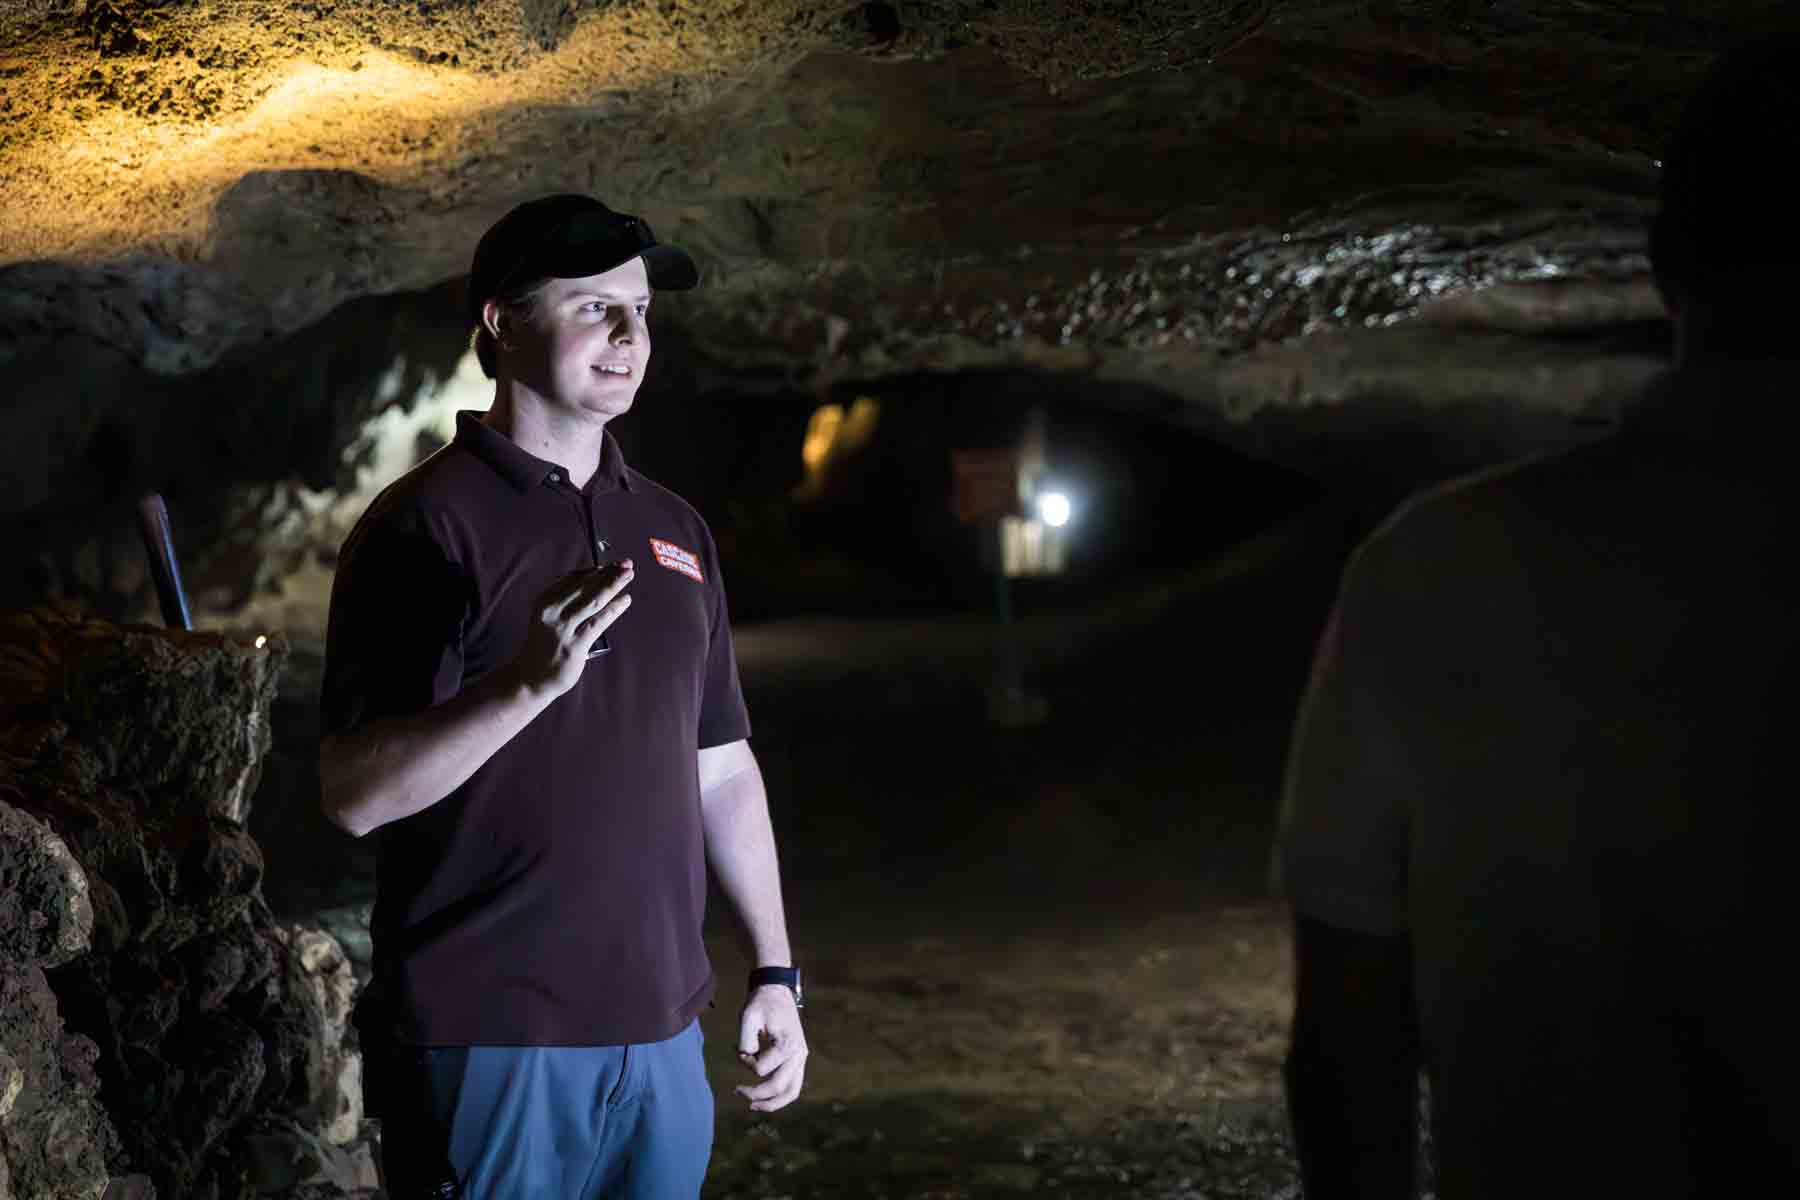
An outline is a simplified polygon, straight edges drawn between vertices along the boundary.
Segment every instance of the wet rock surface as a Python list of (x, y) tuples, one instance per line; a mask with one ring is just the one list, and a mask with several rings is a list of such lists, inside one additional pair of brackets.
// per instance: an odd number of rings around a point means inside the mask
[[(9, 899), (0, 916), (7, 974), (4, 1014), (8, 1077), (7, 1156), (20, 1196), (99, 1195), (110, 1177), (142, 1176), (163, 1197), (238, 1197), (257, 1190), (276, 1194), (325, 1177), (350, 1185), (369, 1175), (361, 1125), (359, 1060), (345, 1027), (354, 980), (340, 950), (325, 932), (276, 923), (260, 893), (263, 855), (244, 827), (270, 737), (268, 714), (286, 645), (112, 625), (65, 610), (41, 609), (0, 616), (0, 811)], [(22, 1156), (14, 1141), (47, 1121), (51, 1132), (30, 1142), (41, 1158)], [(282, 1166), (281, 1146), (310, 1152), (311, 1167)], [(10, 1036), (28, 1024), (33, 1038)]]

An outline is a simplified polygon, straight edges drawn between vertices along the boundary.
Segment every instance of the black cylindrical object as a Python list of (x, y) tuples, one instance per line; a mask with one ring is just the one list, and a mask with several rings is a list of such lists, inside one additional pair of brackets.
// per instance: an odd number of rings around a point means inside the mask
[(165, 625), (186, 630), (193, 628), (172, 540), (172, 532), (166, 505), (160, 494), (152, 493), (143, 498), (139, 505), (140, 529), (149, 559)]

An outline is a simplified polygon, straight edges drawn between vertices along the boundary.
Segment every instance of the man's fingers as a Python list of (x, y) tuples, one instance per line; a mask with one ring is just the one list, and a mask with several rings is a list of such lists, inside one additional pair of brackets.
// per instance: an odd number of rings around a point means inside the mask
[(576, 601), (584, 594), (591, 596), (621, 576), (629, 574), (635, 569), (631, 559), (621, 559), (614, 562), (574, 570), (559, 580), (557, 593), (570, 603)]
[(584, 583), (582, 597), (583, 607), (598, 607), (604, 605), (623, 590), (635, 578), (635, 570), (631, 560), (627, 559), (614, 564), (596, 569)]
[(795, 1056), (804, 1054), (804, 1047), (778, 1041), (773, 1042), (759, 1053), (753, 1056), (747, 1064), (757, 1075), (765, 1077)]
[(620, 563), (588, 573), (582, 579), (578, 590), (566, 600), (556, 620), (568, 623), (570, 627), (578, 629), (616, 599), (635, 577), (630, 559)]
[(546, 624), (553, 624), (562, 619), (571, 605), (577, 603), (591, 581), (589, 572), (577, 571), (559, 579), (546, 589), (539, 599), (538, 617)]
[(752, 1109), (758, 1111), (773, 1111), (791, 1102), (800, 1092), (804, 1077), (804, 1053), (795, 1053), (780, 1065), (771, 1076), (756, 1084), (740, 1086), (734, 1090), (751, 1102)]
[(753, 1010), (746, 1008), (740, 1019), (740, 1035), (738, 1041), (738, 1050), (741, 1058), (748, 1059), (756, 1054), (760, 1046), (760, 1040), (763, 1029), (763, 1022)]
[(585, 652), (623, 613), (631, 605), (632, 599), (629, 594), (616, 597), (576, 628), (576, 635), (579, 640), (577, 647)]
[(786, 1059), (786, 1055), (777, 1052), (776, 1048), (772, 1045), (755, 1054), (740, 1051), (740, 1062), (749, 1070), (760, 1077), (766, 1077)]

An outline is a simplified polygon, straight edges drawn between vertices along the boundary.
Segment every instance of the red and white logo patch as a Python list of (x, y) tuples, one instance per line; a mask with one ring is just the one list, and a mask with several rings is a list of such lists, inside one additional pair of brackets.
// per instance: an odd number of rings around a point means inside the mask
[(665, 568), (679, 572), (698, 582), (705, 582), (698, 557), (690, 551), (664, 540), (651, 538), (650, 545), (657, 563)]

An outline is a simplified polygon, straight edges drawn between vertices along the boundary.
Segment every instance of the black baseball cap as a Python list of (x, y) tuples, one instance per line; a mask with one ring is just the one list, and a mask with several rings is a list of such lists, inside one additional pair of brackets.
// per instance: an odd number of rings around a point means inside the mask
[(614, 211), (595, 198), (576, 194), (557, 194), (522, 203), (503, 216), (480, 238), (469, 274), (468, 309), (471, 324), (477, 324), (485, 301), (526, 280), (545, 278), (577, 278), (608, 271), (638, 256), (644, 260), (651, 286), (657, 290), (686, 290), (698, 285), (699, 273), (691, 257), (683, 249), (657, 242), (648, 224), (637, 216)]

